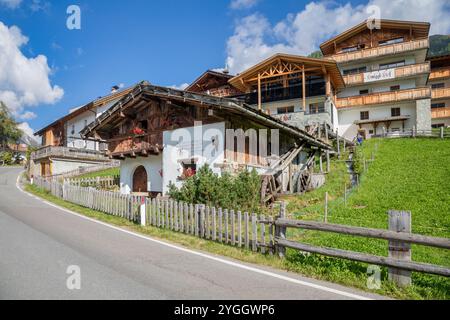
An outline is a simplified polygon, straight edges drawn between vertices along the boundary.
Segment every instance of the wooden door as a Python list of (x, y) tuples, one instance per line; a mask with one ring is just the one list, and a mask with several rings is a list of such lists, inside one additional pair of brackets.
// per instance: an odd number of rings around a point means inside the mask
[(143, 166), (139, 166), (135, 171), (133, 175), (133, 192), (148, 192), (147, 188), (148, 184), (148, 178), (146, 170)]

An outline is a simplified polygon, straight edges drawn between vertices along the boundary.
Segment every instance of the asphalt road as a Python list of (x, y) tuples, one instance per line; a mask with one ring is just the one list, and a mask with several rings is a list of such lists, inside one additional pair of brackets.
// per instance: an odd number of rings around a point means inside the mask
[[(16, 186), (16, 181), (21, 169), (13, 168), (0, 168), (0, 299), (173, 299), (177, 300), (194, 299), (344, 299), (384, 298), (330, 283), (314, 280), (290, 273), (239, 262), (234, 260), (184, 248), (141, 236), (84, 218), (53, 206), (19, 190)], [(67, 272), (69, 266), (79, 266), (81, 289), (70, 290), (67, 286), (67, 279), (71, 276)]]

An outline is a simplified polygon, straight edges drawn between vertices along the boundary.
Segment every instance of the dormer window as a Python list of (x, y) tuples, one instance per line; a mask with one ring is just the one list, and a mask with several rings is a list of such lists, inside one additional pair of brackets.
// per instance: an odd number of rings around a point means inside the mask
[(383, 46), (390, 45), (398, 43), (400, 43), (404, 42), (404, 38), (402, 37), (398, 38), (396, 38), (392, 39), (379, 41), (379, 46)]

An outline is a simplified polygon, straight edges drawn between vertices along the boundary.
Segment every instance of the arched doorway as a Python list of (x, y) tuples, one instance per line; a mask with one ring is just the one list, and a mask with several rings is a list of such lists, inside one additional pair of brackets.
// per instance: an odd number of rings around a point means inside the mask
[(148, 192), (147, 188), (148, 184), (148, 178), (146, 169), (142, 166), (140, 166), (134, 171), (133, 178), (133, 192)]

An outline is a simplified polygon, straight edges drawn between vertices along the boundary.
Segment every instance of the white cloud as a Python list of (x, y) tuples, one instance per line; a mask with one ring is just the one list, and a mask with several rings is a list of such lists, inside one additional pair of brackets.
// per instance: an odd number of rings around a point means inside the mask
[(38, 141), (34, 135), (34, 131), (27, 122), (23, 122), (18, 125), (18, 128), (21, 130), (32, 139), (37, 142), (39, 142)]
[(255, 6), (259, 1), (260, 0), (232, 0), (230, 5), (231, 9), (237, 10), (240, 9), (247, 9)]
[(21, 47), (28, 43), (28, 38), (23, 35), (18, 27), (14, 26), (9, 28), (0, 21), (0, 101), (4, 102), (15, 116), (19, 116), (25, 107), (30, 107), (42, 104), (53, 104), (59, 101), (62, 97), (64, 93), (63, 89), (56, 85), (52, 86), (49, 77), (51, 73), (51, 69), (48, 65), (46, 56), (40, 55), (33, 58), (27, 58), (21, 51)]
[(189, 85), (188, 83), (184, 83), (180, 85), (174, 85), (168, 87), (174, 89), (179, 90), (185, 90)]
[(37, 116), (34, 112), (28, 111), (27, 111), (23, 113), (18, 116), (19, 119), (24, 120), (31, 120), (36, 118)]
[(7, 8), (14, 9), (20, 6), (22, 0), (0, 0), (0, 6), (6, 6)]
[(237, 73), (274, 54), (280, 52), (307, 55), (317, 49), (322, 42), (343, 31), (365, 20), (370, 16), (366, 11), (367, 7), (375, 5), (381, 9), (381, 18), (405, 20), (426, 21), (431, 23), (431, 34), (450, 32), (450, 3), (445, 0), (370, 0), (364, 5), (358, 5), (354, 6), (350, 3), (338, 5), (334, 2), (329, 1), (315, 2), (309, 2), (301, 12), (287, 14), (286, 18), (274, 24), (270, 23), (263, 15), (256, 13), (243, 18), (236, 23), (234, 34), (227, 40), (227, 62), (231, 73)]

